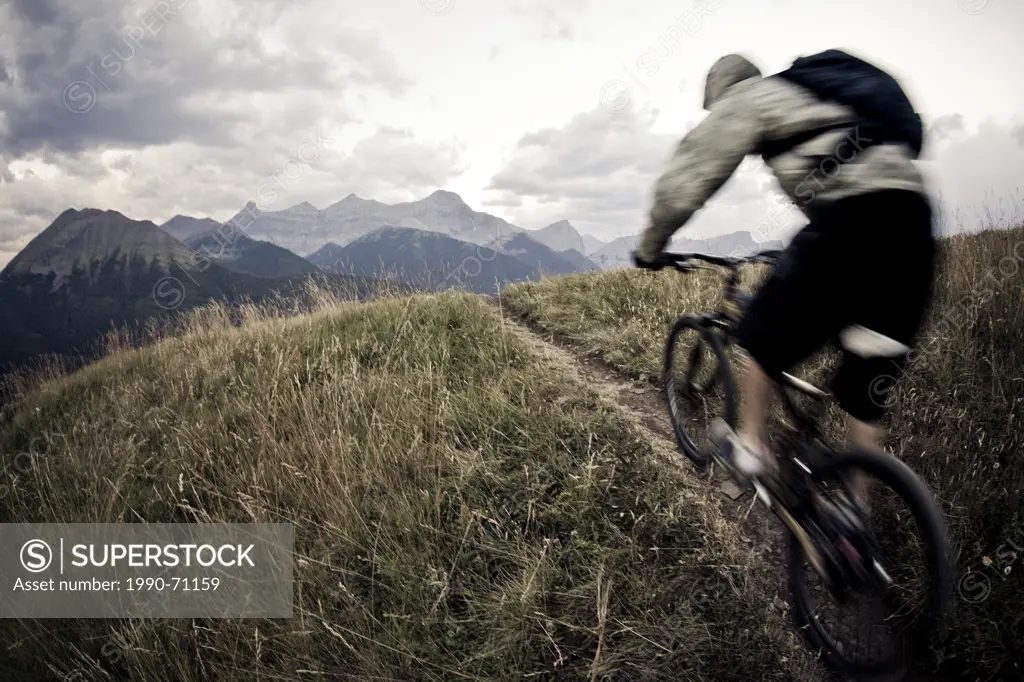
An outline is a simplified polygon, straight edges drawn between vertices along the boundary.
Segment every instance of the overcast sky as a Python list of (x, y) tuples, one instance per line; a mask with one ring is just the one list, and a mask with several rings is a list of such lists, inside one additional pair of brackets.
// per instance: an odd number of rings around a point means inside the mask
[[(643, 225), (653, 182), (679, 137), (704, 115), (700, 108), (704, 75), (715, 58), (741, 50), (767, 73), (785, 68), (796, 56), (838, 46), (873, 60), (899, 77), (933, 131), (924, 165), (947, 206), (961, 207), (961, 220), (972, 229), (987, 207), (998, 221), (1022, 217), (1024, 173), (1023, 3), (1018, 0), (599, 0), (372, 0), (0, 0), (0, 267), (66, 207), (114, 208), (133, 218), (162, 222), (177, 213), (228, 219), (276, 173), (274, 211), (306, 200), (321, 208), (351, 193), (388, 202), (420, 198), (441, 187), (458, 192), (471, 205), (532, 229), (566, 217), (582, 231), (606, 239), (637, 232)], [(758, 161), (750, 161), (686, 230), (699, 236), (754, 227), (768, 212), (773, 190)]]

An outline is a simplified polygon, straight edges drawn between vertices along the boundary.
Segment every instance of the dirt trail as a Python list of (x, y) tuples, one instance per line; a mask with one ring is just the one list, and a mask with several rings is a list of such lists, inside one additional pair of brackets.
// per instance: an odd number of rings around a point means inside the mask
[[(706, 485), (720, 491), (722, 504), (718, 507), (723, 517), (739, 526), (743, 540), (778, 577), (777, 591), (771, 600), (781, 607), (788, 607), (786, 547), (787, 543), (786, 531), (780, 521), (750, 493), (740, 491), (724, 472), (712, 470), (703, 482), (690, 461), (678, 450), (662, 391), (652, 383), (628, 379), (604, 361), (573, 352), (573, 342), (513, 313), (496, 297), (488, 297), (500, 316), (504, 327), (521, 339), (540, 356), (552, 362), (559, 370), (581, 379), (601, 396), (622, 408), (623, 415), (642, 428), (657, 457), (667, 465), (684, 469), (692, 474), (697, 485)], [(875, 681), (900, 679), (898, 675), (874, 677)], [(909, 682), (924, 679), (910, 673), (903, 679)], [(826, 674), (825, 679), (850, 679)]]
[[(528, 344), (541, 356), (550, 358), (565, 370), (581, 378), (598, 393), (625, 409), (628, 416), (645, 428), (649, 432), (652, 445), (661, 457), (671, 465), (695, 473), (693, 465), (678, 449), (662, 391), (651, 383), (627, 378), (602, 360), (581, 356), (571, 351), (572, 343), (530, 321), (519, 317), (505, 307), (495, 298), (490, 298), (501, 314), (504, 325)], [(753, 504), (754, 500), (750, 493), (741, 493), (724, 473), (712, 470), (707, 483), (721, 490), (724, 502), (723, 511), (730, 520), (741, 524), (745, 540), (753, 542), (765, 549), (777, 563), (781, 561), (786, 533), (774, 515), (760, 504)]]
[[(539, 356), (549, 359), (563, 371), (578, 377), (601, 396), (623, 408), (624, 415), (647, 432), (647, 438), (659, 459), (667, 465), (680, 468), (691, 474), (699, 485), (704, 483), (690, 461), (678, 450), (662, 391), (650, 383), (629, 379), (601, 360), (577, 355), (570, 350), (571, 343), (527, 320), (520, 319), (492, 296), (491, 301), (497, 309), (506, 328), (527, 343)], [(742, 539), (774, 569), (778, 569), (779, 582), (777, 599), (785, 601), (785, 532), (778, 519), (749, 493), (741, 493), (723, 472), (711, 471), (706, 484), (721, 491), (721, 513), (728, 521), (739, 524)]]

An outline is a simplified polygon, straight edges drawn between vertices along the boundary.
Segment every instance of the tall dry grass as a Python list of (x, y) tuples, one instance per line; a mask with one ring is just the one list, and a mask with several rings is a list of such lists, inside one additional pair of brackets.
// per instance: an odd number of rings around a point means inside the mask
[(294, 286), (287, 296), (276, 291), (258, 301), (248, 300), (232, 303), (216, 300), (207, 305), (169, 312), (161, 317), (151, 317), (133, 326), (110, 327), (97, 341), (85, 344), (78, 354), (70, 355), (42, 354), (23, 364), (0, 373), (0, 426), (7, 423), (21, 401), (44, 383), (67, 375), (93, 362), (126, 350), (148, 346), (202, 327), (202, 320), (209, 315), (224, 316), (235, 326), (241, 326), (248, 320), (294, 316), (312, 313), (345, 301), (384, 299), (409, 294), (409, 287), (386, 279), (379, 280), (369, 293), (359, 283), (316, 274), (307, 278), (298, 286)]
[(660, 465), (640, 428), (569, 375), (559, 372), (503, 328), (493, 308), (475, 295), (443, 295), (328, 305), (294, 319), (248, 309), (239, 327), (228, 310), (214, 305), (191, 313), (186, 330), (146, 347), (118, 352), (73, 374), (44, 383), (22, 399), (0, 437), (0, 453), (34, 449), (31, 465), (0, 502), (0, 521), (151, 522), (292, 522), (296, 531), (296, 616), (290, 620), (1, 621), (0, 678), (14, 680), (61, 678), (109, 680), (511, 679), (668, 680), (747, 679), (809, 680), (818, 678), (773, 605), (769, 574), (719, 512), (717, 499), (689, 475)]

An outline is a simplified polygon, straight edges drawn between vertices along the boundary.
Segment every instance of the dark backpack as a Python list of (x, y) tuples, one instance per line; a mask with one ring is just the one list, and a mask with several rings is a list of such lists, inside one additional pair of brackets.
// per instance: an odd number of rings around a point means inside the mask
[(833, 125), (799, 134), (783, 140), (765, 143), (762, 154), (766, 159), (782, 153), (829, 130), (844, 128), (859, 128), (859, 134), (869, 146), (881, 144), (905, 144), (915, 159), (919, 156), (923, 142), (923, 128), (921, 119), (896, 79), (876, 66), (842, 51), (834, 49), (795, 60), (790, 68), (774, 75), (813, 92), (820, 100), (831, 101), (852, 108), (861, 120)]

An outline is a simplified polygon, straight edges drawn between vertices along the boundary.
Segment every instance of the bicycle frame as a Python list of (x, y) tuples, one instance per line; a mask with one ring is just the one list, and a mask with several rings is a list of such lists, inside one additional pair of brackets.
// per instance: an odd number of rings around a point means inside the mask
[[(749, 294), (739, 287), (740, 274), (739, 266), (748, 263), (773, 261), (779, 252), (770, 251), (747, 258), (722, 258), (698, 254), (670, 254), (672, 266), (681, 271), (687, 271), (699, 267), (686, 262), (688, 260), (700, 260), (725, 267), (726, 271), (723, 286), (723, 293), (719, 310), (698, 315), (709, 327), (719, 330), (723, 337), (723, 344), (727, 347), (731, 343), (734, 329), (744, 313)], [(824, 442), (823, 434), (817, 419), (803, 412), (796, 406), (787, 390), (791, 389), (811, 398), (820, 404), (831, 399), (831, 393), (784, 371), (776, 380), (786, 412), (799, 424), (799, 431), (805, 435), (808, 441), (818, 440)]]
[[(726, 348), (732, 343), (733, 331), (745, 312), (750, 295), (739, 287), (739, 265), (765, 260), (765, 254), (746, 259), (732, 259), (696, 254), (666, 254), (673, 260), (672, 266), (683, 272), (698, 268), (688, 260), (701, 260), (727, 268), (721, 302), (718, 310), (697, 315), (697, 319), (709, 328), (717, 330)], [(816, 440), (829, 449), (818, 420), (798, 408), (788, 391), (792, 390), (811, 398), (820, 406), (832, 397), (830, 393), (784, 371), (776, 380), (785, 410), (798, 423), (789, 435), (794, 441), (784, 454), (789, 461), (805, 476), (814, 478), (813, 469), (797, 455), (812, 454)], [(775, 504), (771, 494), (758, 482), (753, 481), (758, 498), (793, 532), (804, 547), (809, 561), (822, 576), (826, 575), (825, 561), (816, 549), (802, 525), (785, 505)]]

